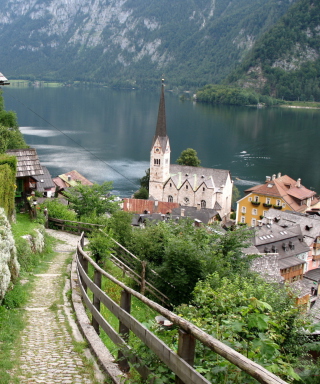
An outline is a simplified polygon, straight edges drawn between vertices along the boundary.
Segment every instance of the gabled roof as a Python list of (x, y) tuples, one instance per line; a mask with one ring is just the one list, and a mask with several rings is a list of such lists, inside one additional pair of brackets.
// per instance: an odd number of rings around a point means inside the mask
[(93, 185), (93, 183), (87, 179), (77, 171), (75, 170), (59, 175), (58, 177), (53, 179), (54, 183), (62, 189), (78, 185), (79, 183), (83, 185)]
[(51, 189), (55, 187), (55, 183), (54, 183), (50, 174), (47, 168), (43, 166), (42, 165), (43, 175), (38, 175), (34, 176), (37, 182), (37, 191), (42, 192), (43, 192), (46, 190)]
[(8, 150), (6, 153), (9, 155), (17, 157), (17, 171), (16, 178), (23, 177), (39, 175), (43, 175), (44, 173), (37, 154), (36, 149), (30, 148), (26, 149), (22, 149)]
[(193, 189), (195, 192), (204, 182), (207, 188), (223, 188), (226, 184), (230, 172), (227, 170), (216, 169), (200, 167), (184, 166), (185, 165), (170, 164), (170, 172), (172, 181), (173, 181), (179, 190), (186, 180), (187, 180)]
[[(304, 211), (307, 207), (306, 203), (301, 205), (301, 201), (315, 196), (317, 192), (309, 190), (305, 187), (298, 181), (293, 180), (293, 179), (286, 175), (284, 175), (279, 177), (268, 180), (263, 184), (258, 185), (250, 188), (245, 191), (245, 193), (254, 193), (269, 196), (282, 198), (293, 210), (299, 212)], [(312, 205), (315, 205), (318, 201), (315, 197), (312, 201)]]

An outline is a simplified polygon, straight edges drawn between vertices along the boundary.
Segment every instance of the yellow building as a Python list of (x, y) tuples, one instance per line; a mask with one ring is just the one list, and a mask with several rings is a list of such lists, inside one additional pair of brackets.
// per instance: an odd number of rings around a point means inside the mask
[(254, 226), (258, 225), (258, 221), (264, 217), (266, 217), (268, 211), (271, 207), (276, 209), (294, 211), (303, 213), (316, 206), (319, 201), (315, 196), (316, 192), (308, 189), (301, 184), (301, 178), (296, 181), (286, 175), (282, 176), (279, 172), (278, 176), (266, 177), (265, 183), (253, 187), (245, 191), (246, 196), (241, 199), (237, 202), (237, 209), (236, 222)]

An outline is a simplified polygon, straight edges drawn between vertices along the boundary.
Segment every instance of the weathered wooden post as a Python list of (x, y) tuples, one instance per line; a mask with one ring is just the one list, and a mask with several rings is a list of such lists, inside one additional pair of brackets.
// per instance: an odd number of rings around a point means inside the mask
[[(94, 277), (93, 279), (94, 283), (97, 287), (101, 289), (101, 285), (102, 277), (101, 272), (95, 269), (94, 273)], [(93, 304), (99, 313), (100, 311), (100, 301), (98, 297), (94, 294), (93, 295)], [(100, 333), (99, 324), (93, 316), (92, 317), (92, 325), (99, 336)]]
[[(79, 259), (81, 264), (83, 268), (85, 273), (88, 274), (88, 261), (83, 255), (80, 251), (79, 253), (80, 255)], [(83, 233), (80, 239), (80, 243), (81, 249), (83, 252), (84, 242), (84, 235)], [(87, 287), (86, 283), (85, 283), (82, 278), (82, 285), (85, 292), (87, 292)]]
[(145, 282), (146, 268), (147, 263), (146, 261), (142, 261), (141, 263), (142, 267), (141, 278), (141, 288), (140, 292), (143, 296), (145, 293), (145, 284), (146, 286)]
[[(120, 307), (124, 310), (129, 313), (131, 312), (131, 294), (124, 290), (121, 293)], [(127, 360), (123, 354), (121, 350), (119, 350), (118, 353), (118, 362), (120, 369), (124, 372), (129, 372), (130, 368), (130, 367)], [(125, 342), (128, 342), (129, 338), (129, 333), (130, 331), (128, 327), (126, 327), (120, 320), (119, 325), (119, 333)]]
[[(179, 329), (178, 351), (178, 353), (177, 354), (191, 366), (193, 367), (194, 363), (195, 352), (196, 340), (194, 336), (190, 334), (189, 334), (181, 329)], [(184, 384), (184, 383), (177, 375), (175, 379), (175, 384)]]

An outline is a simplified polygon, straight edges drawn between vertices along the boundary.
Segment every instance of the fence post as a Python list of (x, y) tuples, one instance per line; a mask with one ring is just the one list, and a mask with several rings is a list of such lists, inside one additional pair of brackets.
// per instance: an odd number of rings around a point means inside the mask
[[(124, 290), (121, 293), (120, 307), (124, 310), (129, 313), (131, 312), (131, 294)], [(130, 367), (127, 360), (123, 354), (121, 350), (119, 350), (118, 353), (118, 364), (120, 368), (123, 372), (129, 372), (130, 368)], [(120, 322), (119, 323), (119, 333), (125, 342), (127, 343), (129, 338), (129, 328)]]
[[(88, 274), (88, 260), (84, 258), (81, 252), (79, 252), (78, 255), (81, 264), (86, 274)], [(80, 239), (80, 243), (81, 249), (83, 252), (84, 241), (84, 237), (83, 235)], [(86, 293), (87, 291), (87, 287), (86, 283), (82, 280), (82, 285), (85, 291)]]
[[(196, 339), (193, 335), (189, 334), (181, 329), (179, 329), (178, 351), (178, 353), (177, 354), (191, 366), (193, 367), (195, 354)], [(184, 384), (184, 383), (177, 375), (175, 379), (175, 384)]]
[(49, 228), (49, 223), (48, 225), (49, 221), (48, 210), (46, 206), (44, 210), (45, 222), (45, 228)]
[[(97, 270), (95, 268), (94, 275), (94, 280), (93, 278), (94, 283), (97, 287), (101, 289), (101, 283), (102, 277), (101, 273)], [(99, 298), (95, 295), (93, 293), (93, 304), (99, 313), (100, 311), (100, 302)], [(92, 325), (98, 335), (100, 334), (99, 325), (99, 324), (93, 316), (92, 317)]]
[(146, 266), (147, 262), (146, 261), (142, 261), (141, 263), (142, 267), (141, 280), (141, 288), (140, 292), (143, 296), (145, 293), (145, 280), (146, 270)]

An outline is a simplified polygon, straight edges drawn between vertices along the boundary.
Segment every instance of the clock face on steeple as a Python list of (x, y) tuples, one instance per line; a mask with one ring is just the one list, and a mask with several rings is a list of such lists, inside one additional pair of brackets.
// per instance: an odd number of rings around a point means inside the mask
[(160, 151), (160, 147), (155, 147), (154, 150), (155, 153), (160, 153), (161, 149)]

